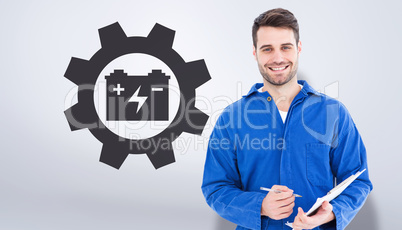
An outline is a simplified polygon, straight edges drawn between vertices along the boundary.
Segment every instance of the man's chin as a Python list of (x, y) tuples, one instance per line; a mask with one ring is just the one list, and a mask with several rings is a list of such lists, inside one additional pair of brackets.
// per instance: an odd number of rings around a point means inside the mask
[(286, 84), (288, 81), (288, 79), (279, 79), (265, 78), (265, 80), (267, 80), (270, 84), (274, 85), (279, 86)]
[(288, 82), (284, 81), (280, 81), (282, 82), (273, 82), (270, 84), (277, 86), (281, 86), (286, 84)]

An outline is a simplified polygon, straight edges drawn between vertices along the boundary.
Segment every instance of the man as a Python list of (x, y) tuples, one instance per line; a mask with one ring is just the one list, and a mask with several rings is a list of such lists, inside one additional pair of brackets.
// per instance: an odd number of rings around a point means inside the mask
[[(291, 229), (284, 224), (292, 221), (294, 229), (344, 229), (360, 209), (372, 189), (367, 170), (362, 174), (339, 196), (330, 202), (325, 202), (311, 217), (303, 213), (314, 204), (317, 198), (326, 195), (335, 185), (357, 172), (367, 168), (367, 163), (365, 147), (352, 119), (344, 106), (339, 102), (316, 91), (304, 81), (297, 80), (298, 60), (302, 47), (299, 37), (298, 22), (292, 13), (283, 9), (272, 9), (256, 18), (252, 29), (253, 41), (253, 52), (264, 82), (255, 84), (243, 98), (227, 107), (220, 116), (211, 135), (206, 159), (202, 190), (208, 204), (221, 216), (238, 225), (237, 229)], [(263, 192), (259, 187), (267, 187), (281, 192)], [(302, 197), (294, 197), (299, 193)]]

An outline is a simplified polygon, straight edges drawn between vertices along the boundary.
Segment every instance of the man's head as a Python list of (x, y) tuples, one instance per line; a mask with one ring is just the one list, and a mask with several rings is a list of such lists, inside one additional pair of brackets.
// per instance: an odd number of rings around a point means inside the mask
[(279, 8), (267, 11), (255, 19), (252, 29), (253, 41), (253, 53), (258, 63), (259, 69), (262, 75), (267, 82), (273, 85), (284, 85), (293, 79), (297, 72), (299, 54), (301, 50), (301, 43), (299, 40), (299, 29), (297, 20), (292, 13), (284, 9)]
[(253, 43), (254, 47), (256, 47), (257, 41), (257, 32), (261, 26), (271, 27), (284, 28), (292, 29), (295, 37), (296, 45), (299, 41), (299, 26), (297, 20), (293, 14), (289, 11), (285, 9), (279, 8), (275, 8), (277, 9), (272, 9), (265, 12), (259, 15), (254, 21), (252, 28), (252, 33)]

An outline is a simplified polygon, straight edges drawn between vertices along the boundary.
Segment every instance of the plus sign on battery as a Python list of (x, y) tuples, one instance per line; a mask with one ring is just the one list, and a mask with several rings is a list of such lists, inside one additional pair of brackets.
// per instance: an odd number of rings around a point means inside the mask
[(121, 91), (124, 91), (125, 89), (120, 87), (120, 84), (117, 84), (117, 88), (113, 88), (113, 91), (117, 91), (117, 95), (120, 95)]

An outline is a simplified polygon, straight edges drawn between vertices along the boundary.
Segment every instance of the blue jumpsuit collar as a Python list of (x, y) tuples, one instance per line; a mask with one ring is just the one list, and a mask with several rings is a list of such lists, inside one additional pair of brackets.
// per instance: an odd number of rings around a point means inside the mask
[[(298, 80), (298, 84), (303, 85), (303, 87), (301, 91), (303, 94), (308, 95), (309, 93), (319, 95), (319, 93), (314, 89), (304, 80)], [(263, 83), (257, 83), (253, 85), (248, 93), (242, 97), (248, 97), (253, 94), (257, 92), (258, 92), (259, 88), (263, 87)]]

